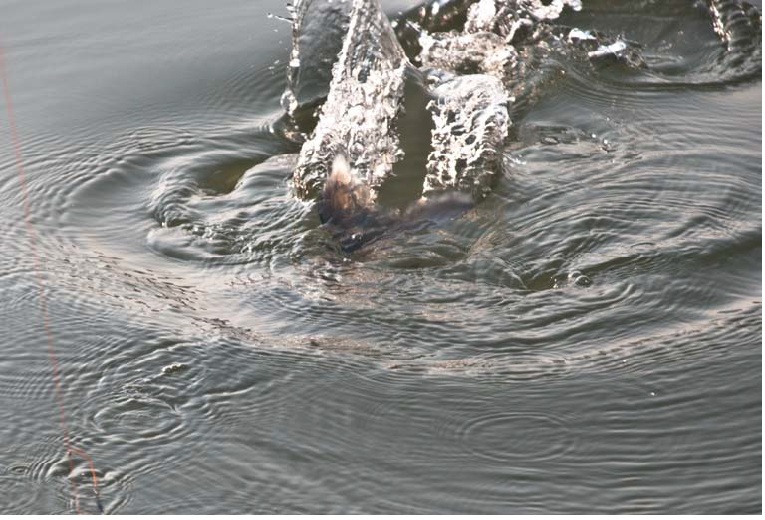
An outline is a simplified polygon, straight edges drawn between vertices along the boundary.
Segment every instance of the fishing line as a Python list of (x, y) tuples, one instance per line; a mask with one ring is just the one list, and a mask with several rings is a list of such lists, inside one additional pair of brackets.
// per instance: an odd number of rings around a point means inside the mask
[(38, 299), (43, 328), (46, 336), (48, 356), (52, 371), (55, 400), (58, 406), (59, 418), (70, 471), (70, 486), (77, 514), (81, 514), (79, 498), (74, 478), (74, 455), (86, 460), (90, 467), (96, 503), (100, 513), (104, 512), (100, 499), (96, 469), (92, 458), (85, 451), (72, 446), (64, 401), (59, 360), (55, 350), (55, 343), (48, 308), (48, 300), (45, 283), (41, 273), (41, 265), (40, 256), (37, 249), (37, 233), (31, 219), (30, 200), (20, 140), (17, 129), (14, 111), (12, 105), (6, 69), (5, 53), (2, 37), (0, 37), (0, 78), (2, 85), (11, 139), (19, 182), (22, 191), (26, 232), (34, 263), (35, 280), (39, 290), (39, 295)]

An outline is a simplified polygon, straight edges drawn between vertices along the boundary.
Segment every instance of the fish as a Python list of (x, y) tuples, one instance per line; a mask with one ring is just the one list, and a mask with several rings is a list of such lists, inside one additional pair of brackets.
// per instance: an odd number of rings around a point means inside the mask
[[(381, 10), (379, 0), (296, 0), (292, 6), (292, 49), (282, 104), (304, 137), (291, 184), (297, 197), (317, 202), (319, 219), (348, 253), (395, 231), (438, 220), (444, 214), (458, 214), (481, 202), (507, 170), (505, 155), (515, 108), (529, 105), (541, 85), (539, 60), (553, 49), (575, 52), (594, 62), (615, 60), (637, 70), (647, 66), (640, 54), (640, 46), (625, 39), (612, 39), (600, 33), (553, 25), (563, 12), (582, 10), (582, 0), (432, 0), (391, 21)], [(395, 183), (395, 167), (418, 150), (407, 150), (407, 118), (428, 118), (430, 137), (419, 185), (404, 209), (389, 208), (380, 202), (380, 194)], [(716, 33), (727, 47), (743, 46), (741, 42), (755, 42), (753, 54), (760, 55), (761, 15), (747, 3), (737, 0), (705, 0)]]

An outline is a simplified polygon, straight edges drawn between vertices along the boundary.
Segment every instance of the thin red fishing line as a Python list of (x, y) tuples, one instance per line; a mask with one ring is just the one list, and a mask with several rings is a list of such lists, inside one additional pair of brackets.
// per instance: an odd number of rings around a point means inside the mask
[(39, 290), (39, 303), (43, 327), (46, 336), (48, 356), (52, 369), (52, 375), (55, 391), (55, 399), (58, 407), (60, 424), (63, 434), (64, 446), (66, 450), (69, 463), (70, 475), (70, 484), (75, 503), (76, 512), (81, 515), (79, 500), (74, 480), (74, 463), (72, 455), (76, 454), (88, 461), (90, 466), (93, 482), (94, 491), (99, 509), (102, 509), (99, 498), (97, 477), (93, 459), (80, 449), (73, 447), (71, 443), (60, 373), (60, 365), (55, 349), (55, 343), (48, 308), (48, 302), (44, 280), (41, 274), (41, 262), (37, 247), (37, 235), (31, 219), (30, 201), (21, 145), (12, 104), (6, 69), (5, 53), (2, 38), (0, 38), (0, 74), (12, 144), (19, 181), (23, 195), (24, 217), (27, 235), (34, 262), (35, 279)]

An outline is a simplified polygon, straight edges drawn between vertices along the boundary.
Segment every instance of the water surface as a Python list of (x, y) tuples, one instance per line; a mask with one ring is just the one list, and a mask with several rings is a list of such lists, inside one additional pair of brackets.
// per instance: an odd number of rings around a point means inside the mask
[[(574, 56), (552, 55), (541, 65), (551, 72), (533, 101), (516, 108), (504, 174), (488, 198), (459, 218), (389, 236), (350, 256), (342, 253), (310, 205), (291, 196), (288, 179), (300, 147), (281, 118), (291, 26), (267, 14), (288, 15), (280, 1), (159, 2), (73, 0), (43, 3), (1, 0), (0, 33), (27, 174), (32, 235), (28, 233), (4, 101), (0, 123), (0, 398), (0, 510), (4, 513), (64, 513), (97, 511), (85, 461), (76, 456), (70, 473), (39, 297), (45, 291), (72, 443), (94, 458), (106, 513), (753, 513), (761, 512), (762, 59), (731, 59), (694, 2), (588, 1), (562, 24), (605, 31), (639, 42), (648, 67), (637, 71), (616, 63), (598, 66)], [(416, 1), (383, 2), (390, 15)]]

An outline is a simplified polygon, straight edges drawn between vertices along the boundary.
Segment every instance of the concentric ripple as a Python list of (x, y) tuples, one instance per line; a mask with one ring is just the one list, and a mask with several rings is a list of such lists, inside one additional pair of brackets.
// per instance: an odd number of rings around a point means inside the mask
[(500, 464), (522, 461), (540, 461), (560, 458), (573, 448), (571, 444), (574, 440), (572, 433), (561, 418), (538, 412), (509, 412), (509, 411), (472, 418), (458, 427), (455, 432), (460, 442), (472, 453), (491, 462)]

